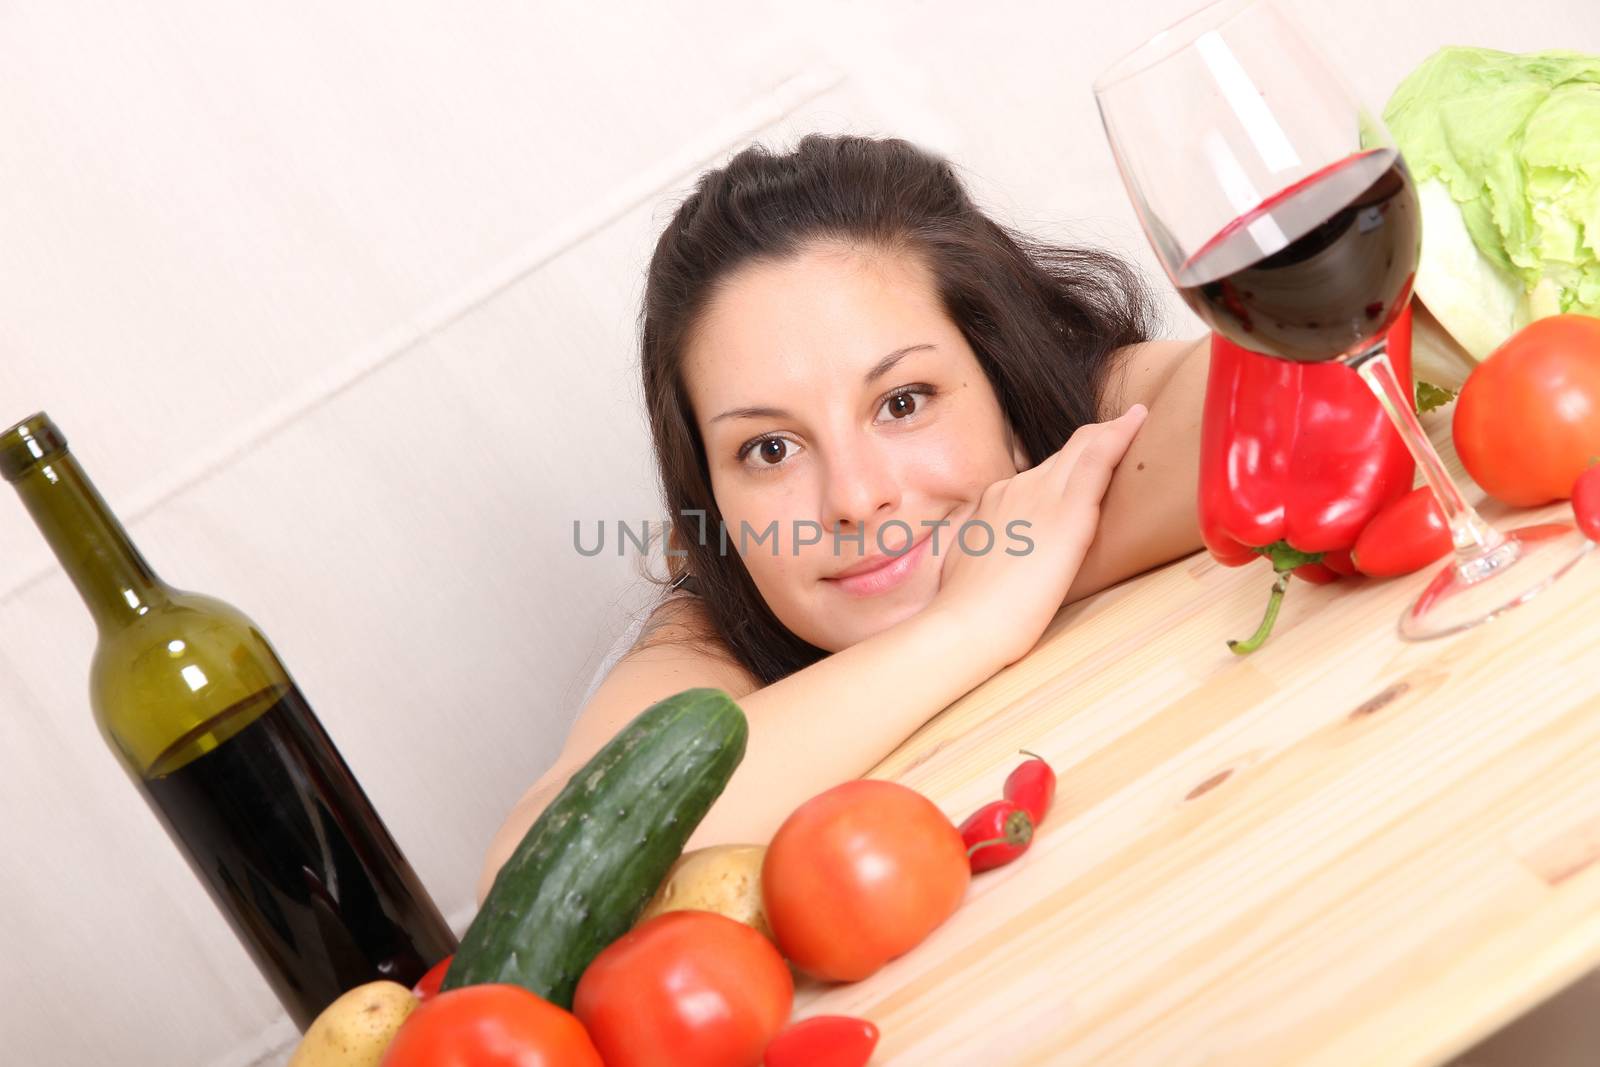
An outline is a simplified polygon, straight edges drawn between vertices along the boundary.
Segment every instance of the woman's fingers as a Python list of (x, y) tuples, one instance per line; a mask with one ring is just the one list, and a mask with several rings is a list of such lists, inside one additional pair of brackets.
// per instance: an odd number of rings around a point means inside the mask
[[(1059, 607), (1096, 531), (1102, 497), (1113, 473), (1144, 420), (1145, 410), (1137, 405), (1118, 420), (1081, 427), (1064, 446), (1038, 466), (988, 485), (978, 499), (963, 506), (951, 515), (953, 529), (942, 545), (948, 553), (941, 565), (939, 600), (992, 642), (1008, 664), (1030, 649)], [(1033, 547), (1021, 553), (963, 552), (955, 539), (962, 523), (970, 519), (988, 524), (992, 531), (1011, 531), (1013, 522), (1022, 521)]]
[(1061, 449), (1036, 469), (1040, 477), (1050, 483), (1055, 493), (1064, 495), (1069, 484), (1076, 484), (1072, 479), (1073, 471), (1084, 464), (1105, 472), (1107, 481), (1144, 422), (1148, 410), (1142, 405), (1135, 405), (1116, 419), (1101, 423), (1087, 424), (1078, 428)]
[[(951, 536), (940, 547), (952, 546), (954, 534), (964, 522), (974, 519), (988, 523), (991, 528), (1003, 529), (1011, 519), (1026, 518), (1032, 526), (1067, 521), (1075, 526), (1087, 521), (1091, 538), (1100, 503), (1115, 469), (1143, 423), (1147, 411), (1143, 405), (1135, 405), (1116, 420), (1079, 427), (1066, 443), (1039, 465), (987, 486), (979, 498), (959, 508), (950, 517)], [(1084, 512), (1075, 520), (1069, 518), (1074, 512)]]

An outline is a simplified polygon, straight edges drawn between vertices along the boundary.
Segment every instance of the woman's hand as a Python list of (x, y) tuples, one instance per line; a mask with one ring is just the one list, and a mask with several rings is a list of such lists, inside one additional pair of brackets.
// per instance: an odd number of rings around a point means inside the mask
[[(940, 589), (928, 610), (949, 613), (977, 640), (990, 645), (1004, 666), (1016, 662), (1031, 649), (1063, 603), (1097, 529), (1101, 503), (1114, 471), (1144, 421), (1147, 408), (1137, 404), (1116, 420), (1081, 426), (1059, 451), (1030, 469), (989, 485), (976, 503), (952, 514), (949, 527), (937, 531), (942, 559)], [(985, 523), (994, 539), (989, 551), (979, 554), (990, 534), (976, 524), (961, 538), (962, 524)]]

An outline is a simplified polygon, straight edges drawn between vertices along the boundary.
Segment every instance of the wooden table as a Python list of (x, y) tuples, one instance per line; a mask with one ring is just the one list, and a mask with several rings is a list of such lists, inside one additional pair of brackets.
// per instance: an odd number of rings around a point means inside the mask
[[(801, 988), (798, 1014), (843, 1013), (874, 1019), (884, 1034), (874, 1064), (960, 1065), (1425, 1064), (1446, 1060), (1600, 963), (1600, 551), (1549, 590), (1489, 624), (1444, 640), (1405, 644), (1394, 624), (1434, 570), (1392, 581), (1352, 581), (1324, 587), (1294, 582), (1271, 642), (1249, 658), (1234, 658), (1223, 643), (1256, 627), (1271, 581), (1268, 567), (1223, 568), (1201, 553), (1065, 609), (1034, 651), (932, 720), (874, 772), (921, 790), (958, 819), (995, 795), (1021, 747), (1045, 754), (1061, 773), (1057, 805), (1029, 853), (1013, 865), (975, 878), (963, 908), (915, 951), (854, 986)], [(1564, 505), (1516, 513), (1490, 504), (1483, 513), (1500, 526), (1571, 516)], [(1445, 410), (1424, 420), (1459, 480)]]

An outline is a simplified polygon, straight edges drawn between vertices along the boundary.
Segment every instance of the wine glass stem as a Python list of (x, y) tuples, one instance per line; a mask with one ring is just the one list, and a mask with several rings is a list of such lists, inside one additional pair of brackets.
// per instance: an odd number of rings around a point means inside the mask
[(1479, 516), (1458, 491), (1415, 415), (1411, 399), (1397, 379), (1382, 341), (1348, 362), (1367, 384), (1390, 418), (1415, 460), (1440, 507), (1451, 534), (1457, 556), (1465, 561), (1487, 554), (1505, 544), (1505, 538)]

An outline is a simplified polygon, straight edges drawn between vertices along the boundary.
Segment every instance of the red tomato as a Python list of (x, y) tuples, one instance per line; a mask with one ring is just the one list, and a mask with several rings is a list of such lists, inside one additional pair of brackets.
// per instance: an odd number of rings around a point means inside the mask
[(418, 981), (413, 988), (414, 994), (421, 1000), (427, 1000), (439, 994), (441, 982), (453, 959), (453, 954), (446, 956), (425, 973)]
[(1600, 541), (1600, 463), (1588, 467), (1576, 480), (1572, 493), (1572, 504), (1578, 526), (1590, 540)]
[(1412, 573), (1442, 558), (1453, 550), (1453, 540), (1432, 491), (1424, 485), (1393, 501), (1380, 510), (1363, 529), (1352, 551), (1352, 559), (1361, 573), (1375, 577), (1390, 577)]
[(573, 1011), (588, 1029), (607, 1067), (752, 1067), (760, 1061), (762, 1051), (788, 1020), (793, 998), (793, 979), (787, 965), (767, 938), (747, 925), (708, 911), (682, 910), (655, 916), (612, 943), (591, 962), (577, 984)]
[(835, 787), (803, 803), (776, 832), (763, 862), (762, 889), (766, 914), (783, 953), (802, 971), (827, 981), (861, 980), (917, 945), (958, 908), (971, 877), (960, 831), (931, 801), (909, 788), (882, 780), (857, 780)]
[(1568, 313), (1538, 320), (1513, 335), (1472, 372), (1457, 398), (1452, 428), (1456, 449), (1470, 476), (1491, 495), (1514, 506), (1532, 506), (1568, 497), (1579, 474), (1600, 450), (1600, 318)]
[(381, 1067), (606, 1067), (578, 1018), (525, 989), (510, 984), (479, 984), (446, 991), (420, 1004), (402, 1024), (381, 1061)]
[(815, 1016), (787, 1027), (767, 1048), (762, 1061), (763, 1067), (866, 1067), (879, 1039), (879, 1030), (871, 1021), (845, 1016)]

